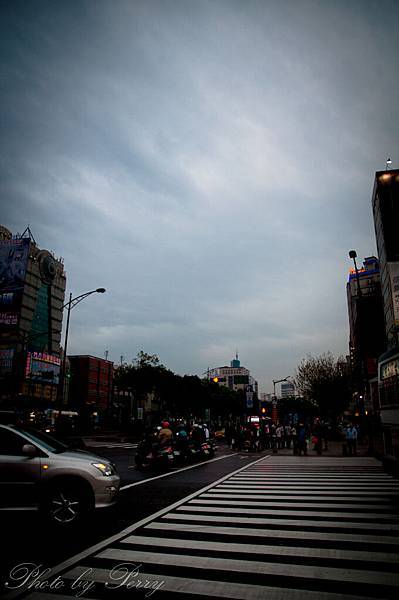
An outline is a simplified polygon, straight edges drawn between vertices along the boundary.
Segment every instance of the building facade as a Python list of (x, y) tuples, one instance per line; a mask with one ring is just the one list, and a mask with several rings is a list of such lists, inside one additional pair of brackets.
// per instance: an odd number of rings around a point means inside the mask
[(376, 388), (378, 370), (377, 366), (378, 358), (384, 350), (386, 344), (385, 335), (383, 301), (381, 287), (379, 261), (375, 256), (364, 258), (363, 265), (360, 269), (351, 269), (347, 285), (347, 299), (349, 322), (349, 336), (350, 366), (354, 388), (352, 410), (356, 412), (378, 412), (378, 405), (377, 396), (374, 392)]
[(378, 253), (380, 262), (385, 331), (387, 343), (386, 351), (378, 358), (378, 385), (381, 421), (383, 426), (385, 457), (398, 467), (399, 463), (399, 345), (398, 341), (399, 325), (399, 181), (399, 170), (376, 171), (372, 199), (372, 205)]
[(377, 172), (375, 178), (372, 201), (373, 213), (377, 246), (381, 271), (381, 284), (383, 300), (385, 325), (388, 347), (398, 346), (399, 314), (399, 237), (398, 233), (399, 221), (399, 170)]
[(91, 429), (103, 424), (104, 420), (111, 408), (113, 399), (113, 383), (114, 367), (113, 362), (97, 357), (86, 355), (68, 355), (69, 367), (69, 400), (68, 404), (69, 408), (78, 411), (82, 419), (84, 425)]
[(21, 235), (14, 235), (4, 227), (0, 227), (0, 403), (18, 409), (40, 407), (51, 407), (56, 402), (60, 375), (61, 353), (60, 345), (62, 324), (63, 307), (65, 296), (66, 277), (62, 259), (57, 259), (50, 251), (39, 248), (29, 228)]
[(250, 385), (251, 391), (257, 394), (258, 390), (258, 383), (251, 375), (249, 370), (241, 365), (238, 355), (236, 353), (236, 357), (231, 361), (230, 366), (226, 366), (209, 369), (207, 373), (208, 380), (213, 380), (220, 385), (226, 386), (234, 391), (240, 391), (247, 392)]
[(288, 381), (286, 382), (282, 382), (281, 385), (281, 398), (295, 397), (295, 387), (294, 383)]

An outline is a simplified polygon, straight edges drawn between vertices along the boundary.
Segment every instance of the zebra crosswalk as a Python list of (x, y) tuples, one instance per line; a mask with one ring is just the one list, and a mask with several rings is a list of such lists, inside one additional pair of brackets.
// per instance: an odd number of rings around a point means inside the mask
[(319, 457), (269, 456), (260, 459), (142, 521), (62, 567), (59, 574), (69, 585), (53, 593), (32, 592), (27, 597), (31, 600), (69, 599), (74, 596), (73, 584), (79, 581), (93, 584), (84, 597), (92, 599), (125, 597), (129, 591), (147, 598), (156, 593), (161, 598), (216, 598), (247, 600), (353, 600), (397, 597), (399, 590), (399, 482), (383, 472), (377, 460), (365, 457), (341, 458)]

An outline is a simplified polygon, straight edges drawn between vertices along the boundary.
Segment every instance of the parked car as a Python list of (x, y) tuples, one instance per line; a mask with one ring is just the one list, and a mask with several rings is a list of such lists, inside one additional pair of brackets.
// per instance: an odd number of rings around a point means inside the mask
[(120, 478), (111, 462), (90, 452), (71, 449), (65, 444), (51, 436), (35, 429), (13, 425), (0, 425), (0, 510), (36, 509), (41, 511), (47, 519), (56, 524), (68, 525), (79, 522), (95, 509), (111, 506), (116, 502), (120, 483)]

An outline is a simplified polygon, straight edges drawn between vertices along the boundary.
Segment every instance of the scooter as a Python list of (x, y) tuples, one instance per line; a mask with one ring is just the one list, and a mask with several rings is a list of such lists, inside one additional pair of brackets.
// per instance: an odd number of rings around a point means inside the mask
[(168, 467), (173, 465), (174, 458), (172, 446), (167, 446), (163, 448), (160, 448), (158, 443), (149, 444), (145, 441), (143, 441), (138, 444), (135, 460), (136, 466), (138, 470), (149, 469), (166, 470)]
[(201, 444), (201, 454), (206, 458), (211, 458), (214, 456), (215, 452), (214, 446), (212, 442), (210, 441), (206, 441)]

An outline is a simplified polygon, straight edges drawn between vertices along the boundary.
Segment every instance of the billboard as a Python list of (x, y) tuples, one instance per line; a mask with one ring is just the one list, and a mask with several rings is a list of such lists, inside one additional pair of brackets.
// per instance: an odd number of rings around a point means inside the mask
[(38, 352), (28, 352), (26, 366), (25, 375), (26, 379), (30, 379), (32, 381), (36, 381), (45, 384), (50, 384), (59, 385), (59, 380), (61, 361), (59, 357), (54, 355)]
[(399, 262), (389, 262), (388, 265), (389, 272), (391, 285), (393, 309), (395, 326), (399, 328)]
[(17, 325), (22, 298), (28, 260), (30, 243), (30, 238), (16, 239), (0, 240), (0, 325), (5, 326), (13, 326)]

